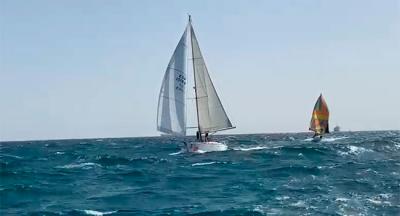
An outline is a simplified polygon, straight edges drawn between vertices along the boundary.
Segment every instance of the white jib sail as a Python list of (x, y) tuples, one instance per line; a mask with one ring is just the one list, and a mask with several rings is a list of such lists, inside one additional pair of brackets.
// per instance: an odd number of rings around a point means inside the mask
[(176, 135), (186, 135), (186, 117), (185, 110), (186, 74), (187, 68), (187, 34), (188, 28), (187, 26), (172, 56), (165, 73), (162, 84), (159, 96), (157, 118), (157, 130), (164, 133)]
[(203, 57), (200, 50), (194, 31), (191, 25), (191, 40), (193, 60), (196, 94), (197, 105), (199, 126), (202, 133), (207, 132), (213, 132), (226, 129), (233, 128), (231, 122), (228, 117), (225, 111), (214, 87), (210, 77)]

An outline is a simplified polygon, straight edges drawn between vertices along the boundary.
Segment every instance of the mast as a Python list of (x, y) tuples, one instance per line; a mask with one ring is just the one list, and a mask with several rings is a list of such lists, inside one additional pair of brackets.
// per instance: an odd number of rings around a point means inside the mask
[(191, 15), (188, 15), (189, 17), (190, 32), (190, 36), (192, 48), (191, 50), (192, 52), (192, 60), (194, 79), (195, 98), (196, 104), (196, 112), (197, 116), (198, 130), (200, 140), (202, 141), (201, 131), (200, 126), (199, 114), (198, 107), (198, 102), (197, 97), (198, 99), (197, 91), (196, 75), (195, 65), (194, 58), (193, 41), (192, 32), (193, 34), (193, 28), (191, 24)]

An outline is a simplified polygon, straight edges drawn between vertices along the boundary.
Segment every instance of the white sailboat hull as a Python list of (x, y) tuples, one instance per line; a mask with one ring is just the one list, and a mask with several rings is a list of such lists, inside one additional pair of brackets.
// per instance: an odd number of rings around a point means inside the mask
[(195, 142), (187, 143), (186, 146), (186, 150), (189, 152), (197, 153), (201, 153), (217, 151), (226, 151), (228, 148), (229, 147), (225, 144), (217, 142), (211, 141), (209, 142)]

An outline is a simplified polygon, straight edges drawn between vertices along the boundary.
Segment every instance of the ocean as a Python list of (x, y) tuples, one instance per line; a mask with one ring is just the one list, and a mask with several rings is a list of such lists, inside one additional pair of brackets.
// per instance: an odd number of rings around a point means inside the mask
[[(229, 150), (222, 152), (212, 152), (200, 154), (186, 153), (181, 151), (183, 140), (171, 137), (81, 139), (67, 140), (12, 142), (0, 142), (0, 215), (180, 215), (400, 215), (400, 131), (373, 131), (371, 132), (345, 132), (333, 133), (317, 143), (311, 141), (309, 133), (230, 135), (212, 136), (214, 140), (225, 142), (229, 145)], [(185, 140), (190, 141), (194, 137), (190, 137)]]

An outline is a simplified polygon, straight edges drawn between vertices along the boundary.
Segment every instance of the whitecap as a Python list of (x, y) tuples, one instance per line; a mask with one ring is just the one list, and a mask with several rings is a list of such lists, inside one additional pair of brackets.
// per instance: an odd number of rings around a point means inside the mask
[(335, 201), (340, 202), (346, 202), (350, 200), (347, 198), (339, 197), (335, 199)]
[(385, 199), (389, 199), (391, 196), (392, 198), (392, 194), (379, 194), (380, 197)]
[(372, 199), (368, 198), (367, 201), (371, 202), (371, 203), (379, 205), (382, 204), (382, 201), (374, 199)]
[(240, 151), (246, 151), (259, 150), (266, 149), (269, 147), (263, 146), (255, 146), (257, 147), (244, 148), (240, 147), (236, 148), (233, 148), (233, 150)]
[(169, 155), (173, 156), (174, 155), (178, 155), (183, 153), (186, 152), (186, 151), (182, 149), (183, 150), (177, 151), (179, 152), (170, 153)]
[(357, 155), (361, 153), (368, 152), (372, 152), (372, 150), (361, 147), (354, 146), (350, 146), (347, 148), (351, 149), (349, 151), (350, 154), (355, 154)]
[(320, 140), (323, 142), (331, 142), (335, 141), (350, 138), (348, 137), (345, 136), (341, 137), (326, 137)]
[[(323, 137), (321, 140), (321, 142), (333, 142), (335, 141), (350, 138), (348, 137), (345, 136), (341, 137)], [(313, 141), (313, 138), (309, 137), (311, 138), (307, 138), (302, 141)]]
[(372, 198), (370, 198), (366, 199), (366, 200), (375, 205), (387, 205), (391, 206), (392, 205), (391, 202), (384, 200), (390, 198), (391, 196), (391, 194), (379, 194), (379, 195)]
[(201, 166), (214, 164), (217, 162), (204, 162), (202, 163), (195, 163), (191, 165), (193, 166)]
[(289, 196), (278, 196), (280, 197), (276, 197), (275, 199), (281, 201), (282, 200), (286, 200), (290, 198)]
[(348, 146), (349, 151), (347, 152), (339, 151), (337, 152), (341, 155), (347, 155), (351, 154), (354, 155), (358, 155), (362, 153), (369, 152), (373, 152), (373, 150), (364, 148), (362, 147), (352, 146)]
[(392, 143), (394, 143), (394, 147), (397, 149), (400, 149), (400, 143), (398, 142), (393, 141), (391, 140)]
[(265, 214), (264, 209), (263, 211), (263, 206), (259, 205), (255, 206), (256, 207), (252, 210), (255, 212), (262, 213), (260, 214)]
[(304, 201), (300, 200), (298, 202), (290, 204), (290, 206), (299, 207), (306, 207), (306, 205)]
[(111, 211), (103, 212), (92, 210), (83, 210), (84, 213), (88, 215), (99, 216), (107, 215), (112, 214), (117, 212), (115, 211)]
[(74, 164), (69, 164), (62, 166), (58, 166), (55, 168), (71, 169), (76, 168), (80, 168), (89, 169), (95, 166), (101, 167), (102, 166), (96, 163), (88, 162), (84, 163)]

